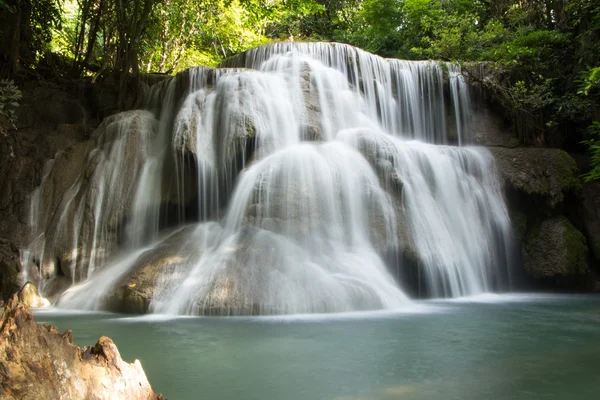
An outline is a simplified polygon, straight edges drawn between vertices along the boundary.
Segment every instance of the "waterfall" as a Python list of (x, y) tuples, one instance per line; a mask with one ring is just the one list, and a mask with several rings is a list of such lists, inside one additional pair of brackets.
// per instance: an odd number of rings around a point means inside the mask
[[(329, 312), (399, 308), (410, 302), (408, 292), (435, 297), (454, 297), (507, 289), (511, 229), (493, 160), (485, 149), (469, 147), (471, 110), (468, 86), (455, 65), (424, 61), (387, 60), (347, 45), (320, 43), (276, 43), (247, 51), (224, 62), (218, 69), (194, 68), (152, 88), (145, 109), (118, 114), (105, 120), (85, 147), (68, 149), (48, 165), (42, 184), (32, 196), (32, 244), (26, 249), (28, 268), (44, 282), (41, 289), (60, 294), (70, 286), (57, 302), (62, 307), (97, 309), (127, 303), (124, 308), (163, 313), (224, 315)], [(69, 169), (72, 162), (81, 165), (80, 170)]]

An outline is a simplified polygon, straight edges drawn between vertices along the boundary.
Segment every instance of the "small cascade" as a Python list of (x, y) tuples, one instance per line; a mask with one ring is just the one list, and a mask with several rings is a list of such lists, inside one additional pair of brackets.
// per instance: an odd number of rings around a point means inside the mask
[[(358, 152), (340, 142), (332, 141), (322, 145), (306, 144), (290, 146), (255, 163), (242, 173), (223, 224), (223, 231), (215, 246), (204, 251), (200, 258), (191, 262), (189, 271), (162, 306), (157, 307), (157, 311), (178, 314), (196, 314), (205, 312), (219, 314), (249, 313), (253, 314), (331, 312), (399, 307), (407, 300), (387, 272), (373, 245), (373, 239), (378, 239), (381, 246), (387, 246), (395, 236), (395, 224), (392, 205), (367, 162)], [(370, 231), (378, 223), (379, 233)]]
[(194, 68), (154, 87), (147, 99), (146, 109), (118, 114), (105, 120), (89, 143), (66, 150), (47, 166), (42, 184), (32, 195), (32, 244), (22, 252), (29, 260), (27, 270), (36, 275), (49, 295), (63, 294), (57, 302), (60, 307), (179, 314), (229, 315), (336, 312), (398, 308), (411, 301), (406, 292), (435, 297), (454, 297), (507, 289), (511, 227), (491, 155), (485, 149), (449, 146), (469, 144), (471, 110), (468, 87), (457, 66), (426, 61), (387, 60), (347, 45), (320, 43), (277, 43), (251, 50), (224, 62), (219, 69)]
[[(459, 65), (432, 61), (410, 61), (382, 58), (348, 45), (332, 43), (300, 43), (280, 42), (252, 49), (225, 61), (221, 67), (240, 67), (263, 70), (282, 70), (281, 55), (293, 53), (295, 61), (300, 56), (305, 57), (329, 68), (344, 76), (351, 90), (360, 93), (366, 107), (366, 115), (380, 123), (386, 132), (393, 132), (407, 138), (412, 138), (433, 143), (468, 143), (470, 136), (468, 122), (471, 110), (468, 95), (468, 86), (462, 77)], [(451, 94), (446, 93), (445, 83), (449, 83)], [(448, 119), (452, 126), (448, 126)]]
[[(89, 143), (74, 146), (59, 154), (46, 168), (42, 183), (32, 195), (31, 225), (37, 230), (30, 246), (29, 261), (39, 264), (38, 272), (44, 280), (59, 275), (66, 276), (73, 283), (90, 278), (97, 267), (104, 264), (117, 241), (126, 242), (130, 248), (135, 248), (158, 234), (157, 211), (154, 205), (161, 198), (156, 189), (156, 157), (152, 151), (156, 134), (157, 119), (148, 111), (134, 111), (107, 118)], [(72, 170), (73, 160), (84, 166), (84, 170)], [(129, 215), (128, 222), (119, 226), (125, 213)]]
[(428, 295), (435, 297), (451, 297), (492, 291), (500, 287), (507, 287), (509, 282), (508, 269), (497, 268), (510, 262), (510, 237), (511, 227), (491, 155), (483, 149), (431, 145), (416, 141), (406, 141), (384, 133), (360, 130), (352, 130), (339, 133), (339, 139), (355, 146), (377, 169), (382, 181), (402, 192), (397, 210), (398, 218), (404, 221), (397, 225), (405, 230), (401, 235), (409, 254), (417, 255), (422, 280)]

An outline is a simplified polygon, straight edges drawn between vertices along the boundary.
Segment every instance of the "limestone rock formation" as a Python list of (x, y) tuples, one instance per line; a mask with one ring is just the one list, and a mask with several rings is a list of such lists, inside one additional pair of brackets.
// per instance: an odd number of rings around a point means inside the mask
[(557, 149), (539, 148), (515, 148), (513, 149), (496, 147), (490, 149), (496, 160), (497, 165), (503, 179), (508, 188), (519, 194), (523, 200), (537, 207), (542, 207), (549, 213), (561, 205), (567, 196), (572, 193), (576, 193), (581, 187), (578, 170), (575, 162), (566, 152)]
[(509, 129), (506, 129), (503, 119), (493, 111), (489, 105), (482, 101), (474, 111), (470, 121), (469, 128), (473, 135), (472, 139), (475, 144), (485, 146), (495, 147), (514, 148), (519, 146), (519, 141)]
[[(39, 241), (35, 245), (44, 249), (41, 267), (42, 276), (47, 279), (61, 274), (78, 280), (86, 278), (88, 265), (94, 263), (103, 254), (108, 254), (116, 239), (115, 232), (125, 218), (129, 216), (136, 191), (138, 179), (148, 158), (147, 149), (149, 138), (156, 134), (156, 121), (152, 113), (145, 111), (131, 111), (109, 116), (93, 134), (89, 142), (81, 142), (61, 152), (53, 162), (54, 166), (40, 186), (39, 203), (45, 205), (46, 209), (38, 209), (37, 222), (38, 232), (34, 232)], [(128, 179), (122, 179), (126, 172)]]
[(544, 221), (532, 228), (527, 235), (523, 249), (524, 267), (527, 274), (535, 280), (557, 287), (567, 288), (580, 286), (590, 274), (587, 257), (588, 250), (585, 238), (564, 216), (558, 216)]
[(21, 104), (17, 111), (18, 119), (17, 127), (21, 128), (37, 126), (44, 124), (48, 125), (73, 124), (84, 123), (88, 116), (86, 110), (81, 101), (66, 91), (50, 83), (44, 83), (40, 84), (36, 82), (34, 87), (25, 87)]
[(158, 400), (163, 398), (153, 392), (139, 361), (130, 364), (123, 361), (117, 348), (111, 339), (101, 336), (96, 346), (80, 348), (73, 344), (70, 329), (60, 334), (56, 327), (37, 325), (33, 316), (24, 304), (20, 303), (15, 295), (8, 302), (0, 320), (0, 398), (9, 400), (16, 399), (44, 400), (49, 399), (95, 400), (108, 399)]
[[(32, 211), (29, 206), (32, 193), (52, 167), (47, 161), (57, 157), (56, 162), (65, 164), (61, 167), (61, 176), (56, 178), (57, 185), (50, 194), (52, 206), (56, 206), (60, 197), (82, 170), (82, 164), (77, 162), (80, 158), (84, 158), (94, 126), (98, 125), (98, 120), (109, 114), (101, 105), (107, 102), (98, 95), (92, 85), (77, 81), (76, 87), (69, 86), (69, 81), (60, 86), (47, 81), (37, 79), (23, 82), (20, 87), (24, 94), (17, 112), (17, 130), (10, 130), (0, 143), (0, 227), (0, 297), (5, 300), (18, 290), (17, 280), (22, 272), (19, 260), (19, 249), (23, 249), (31, 240), (29, 225)], [(142, 77), (149, 86), (164, 80), (166, 76)], [(100, 87), (114, 91), (118, 82), (104, 81)], [(117, 104), (115, 99), (110, 107), (113, 113)]]
[(28, 228), (30, 212), (29, 206), (30, 194), (39, 184), (44, 173), (44, 164), (55, 156), (56, 152), (88, 139), (92, 129), (88, 125), (90, 113), (80, 95), (74, 95), (63, 87), (59, 87), (43, 80), (35, 80), (20, 83), (23, 96), (20, 106), (17, 110), (17, 130), (10, 129), (0, 142), (0, 295), (4, 301), (20, 288), (17, 284), (21, 271), (18, 249), (23, 248), (30, 240)]

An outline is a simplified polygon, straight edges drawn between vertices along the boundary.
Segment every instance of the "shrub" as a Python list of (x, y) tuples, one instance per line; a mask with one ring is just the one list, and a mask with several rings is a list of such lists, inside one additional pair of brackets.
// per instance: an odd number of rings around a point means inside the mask
[(0, 80), (0, 129), (4, 135), (9, 125), (11, 125), (16, 128), (15, 125), (17, 118), (16, 111), (19, 106), (22, 95), (21, 91), (17, 87), (12, 80)]

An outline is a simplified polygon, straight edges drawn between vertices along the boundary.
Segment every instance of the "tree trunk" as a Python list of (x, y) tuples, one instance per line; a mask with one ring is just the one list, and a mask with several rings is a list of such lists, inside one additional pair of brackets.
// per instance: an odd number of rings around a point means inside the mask
[(13, 74), (17, 73), (20, 69), (20, 47), (21, 29), (22, 9), (20, 1), (16, 1), (16, 10), (12, 35), (9, 60), (9, 73)]
[(89, 65), (91, 61), (92, 54), (94, 50), (97, 38), (98, 31), (99, 31), (102, 12), (103, 4), (101, 0), (98, 9), (97, 14), (90, 29), (87, 46), (84, 59), (84, 64)]
[(86, 23), (89, 17), (89, 12), (91, 5), (92, 0), (84, 0), (82, 5), (82, 1), (78, 2), (81, 9), (81, 17), (78, 21), (78, 27), (76, 30), (77, 34), (77, 38), (75, 46), (75, 63), (77, 72), (80, 72), (81, 68), (79, 65), (81, 63), (82, 57), (83, 48), (85, 39)]

